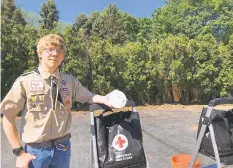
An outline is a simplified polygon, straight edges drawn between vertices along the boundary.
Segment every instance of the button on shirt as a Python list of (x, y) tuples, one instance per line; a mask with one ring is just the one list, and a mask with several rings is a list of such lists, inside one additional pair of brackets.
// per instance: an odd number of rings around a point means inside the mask
[(56, 97), (55, 104), (53, 102), (54, 98), (52, 95), (52, 88), (51, 90), (52, 83), (51, 78), (51, 74), (42, 71), (40, 67), (38, 69), (39, 73), (34, 71), (27, 74), (21, 75), (14, 83), (12, 87), (6, 96), (3, 100), (1, 104), (1, 112), (6, 116), (15, 117), (20, 111), (22, 112), (21, 123), (21, 132), (22, 140), (26, 143), (38, 143), (48, 141), (62, 137), (69, 133), (72, 118), (71, 111), (72, 102), (77, 101), (82, 103), (86, 102), (90, 102), (94, 94), (84, 87), (73, 75), (60, 72), (58, 70), (52, 75), (56, 78), (57, 82), (57, 86), (58, 92)]

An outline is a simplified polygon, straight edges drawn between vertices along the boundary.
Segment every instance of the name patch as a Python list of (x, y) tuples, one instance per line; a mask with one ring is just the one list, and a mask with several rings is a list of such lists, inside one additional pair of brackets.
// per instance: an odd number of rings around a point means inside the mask
[(42, 80), (37, 80), (39, 81), (34, 80), (32, 82), (31, 80), (31, 85), (32, 91), (40, 90), (44, 90), (44, 85)]

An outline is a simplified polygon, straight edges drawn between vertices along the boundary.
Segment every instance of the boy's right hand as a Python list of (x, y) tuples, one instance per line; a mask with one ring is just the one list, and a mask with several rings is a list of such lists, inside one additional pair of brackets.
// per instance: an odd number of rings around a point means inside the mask
[(31, 161), (32, 160), (36, 158), (35, 156), (30, 154), (31, 153), (27, 153), (23, 151), (18, 157), (17, 155), (16, 162), (16, 168), (29, 168), (29, 164)]

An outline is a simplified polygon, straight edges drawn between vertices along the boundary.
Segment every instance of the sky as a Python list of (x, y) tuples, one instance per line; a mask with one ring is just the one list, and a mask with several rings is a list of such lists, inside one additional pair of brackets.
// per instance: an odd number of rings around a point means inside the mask
[[(152, 12), (157, 8), (159, 8), (166, 5), (165, 0), (54, 0), (56, 4), (57, 9), (59, 10), (59, 14), (60, 20), (61, 21), (65, 23), (74, 23), (76, 19), (76, 17), (82, 13), (89, 15), (92, 11), (96, 10), (100, 12), (101, 11), (105, 9), (109, 4), (116, 4), (117, 7), (123, 12), (129, 13), (131, 16), (140, 17), (151, 17)], [(16, 0), (16, 6), (22, 8), (26, 13), (28, 12), (32, 12), (38, 14), (41, 8), (42, 4), (46, 2), (46, 0)]]

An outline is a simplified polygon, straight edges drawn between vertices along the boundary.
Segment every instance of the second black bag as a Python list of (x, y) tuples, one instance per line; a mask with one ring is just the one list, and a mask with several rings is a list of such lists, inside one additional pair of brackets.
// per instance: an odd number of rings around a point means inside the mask
[[(220, 158), (223, 158), (229, 156), (233, 156), (233, 114), (232, 110), (223, 110), (213, 109), (210, 116), (210, 119), (212, 123), (214, 131), (217, 146)], [(214, 152), (210, 134), (208, 127), (207, 128), (201, 144), (200, 151), (200, 152), (208, 156), (213, 156), (214, 158)], [(202, 121), (203, 121), (206, 114), (207, 108), (203, 108), (201, 116), (199, 121), (198, 134), (197, 134), (198, 136), (202, 125)]]
[(128, 111), (126, 112), (119, 112), (115, 113), (105, 116), (101, 115), (95, 118), (96, 129), (97, 139), (97, 150), (99, 158), (100, 167), (103, 168), (146, 168), (146, 160), (144, 152), (142, 134), (139, 116), (137, 112)]

